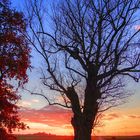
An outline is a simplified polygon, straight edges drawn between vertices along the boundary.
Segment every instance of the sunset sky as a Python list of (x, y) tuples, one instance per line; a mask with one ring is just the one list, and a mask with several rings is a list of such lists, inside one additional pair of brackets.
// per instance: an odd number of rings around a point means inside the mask
[[(20, 131), (17, 133), (23, 134), (32, 133), (43, 132), (56, 134), (61, 135), (72, 135), (73, 131), (70, 122), (72, 114), (70, 110), (63, 109), (59, 107), (55, 106), (48, 106), (46, 100), (38, 96), (29, 95), (29, 93), (23, 93), (22, 99), (19, 103), (19, 105), (23, 107), (20, 110), (20, 114), (23, 122), (24, 122), (30, 126), (30, 129), (24, 130), (25, 131)], [(128, 100), (128, 102), (123, 105), (119, 106), (120, 107), (113, 108), (105, 112), (104, 113), (102, 117), (101, 122), (102, 126), (100, 127), (95, 128), (95, 132), (92, 134), (99, 135), (140, 135), (140, 105), (139, 98), (140, 100), (139, 90), (140, 92), (139, 84), (140, 83), (136, 84), (133, 83), (135, 87), (136, 88), (132, 88), (132, 90), (135, 90), (135, 95), (131, 96)]]
[[(55, 106), (48, 106), (48, 104), (46, 100), (41, 97), (33, 95), (23, 90), (20, 90), (20, 94), (22, 98), (22, 99), (18, 104), (21, 108), (19, 112), (22, 121), (28, 125), (31, 128), (23, 131), (17, 131), (14, 133), (23, 134), (42, 132), (50, 133), (60, 135), (73, 135), (73, 130), (70, 123), (71, 118), (72, 114), (70, 110), (66, 110), (66, 109)], [(136, 94), (127, 99), (129, 100), (123, 105), (111, 109), (105, 112), (102, 116), (101, 122), (102, 126), (100, 127), (95, 128), (93, 135), (140, 135), (140, 83), (136, 83), (130, 80), (129, 79), (129, 83), (126, 89), (131, 91)], [(38, 70), (38, 66), (40, 65), (41, 60), (36, 53), (37, 52), (32, 51), (32, 57), (31, 59), (33, 68), (32, 72), (28, 71), (29, 75), (30, 75), (29, 79), (29, 83), (25, 86), (28, 90), (34, 91), (39, 87), (43, 88), (39, 82), (38, 78), (39, 76)], [(18, 9), (22, 9), (22, 4), (25, 0), (12, 0), (12, 6)], [(139, 29), (140, 26), (135, 27)], [(47, 93), (50, 94), (52, 93)]]

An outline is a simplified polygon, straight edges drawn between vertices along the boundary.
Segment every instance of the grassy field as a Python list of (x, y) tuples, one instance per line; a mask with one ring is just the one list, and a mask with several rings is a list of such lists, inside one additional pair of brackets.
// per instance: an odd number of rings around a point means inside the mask
[[(20, 135), (22, 136), (17, 136), (18, 140), (73, 140), (73, 138), (69, 136), (41, 136), (27, 135)], [(127, 136), (117, 136), (119, 137), (115, 137), (115, 139), (112, 138), (114, 137), (103, 137), (105, 140), (140, 140), (140, 136), (132, 136), (134, 137), (130, 136), (131, 137)], [(98, 137), (93, 137), (92, 140), (98, 140)]]
[(105, 139), (106, 140), (140, 140), (140, 136), (119, 136), (115, 137), (115, 139), (112, 138), (114, 137), (104, 137)]
[(29, 135), (26, 135), (22, 136), (17, 136), (18, 140), (73, 140), (73, 138), (69, 136), (35, 136)]

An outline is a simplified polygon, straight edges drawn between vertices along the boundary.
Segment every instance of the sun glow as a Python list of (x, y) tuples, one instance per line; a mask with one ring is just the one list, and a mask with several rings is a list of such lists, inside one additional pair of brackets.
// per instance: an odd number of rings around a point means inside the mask
[[(50, 106), (48, 108), (48, 106), (44, 108), (39, 110), (31, 109), (24, 109), (20, 111), (20, 114), (22, 121), (30, 127), (30, 129), (24, 130), (17, 132), (17, 131), (14, 133), (23, 134), (27, 134), (32, 133), (30, 134), (41, 132), (49, 133), (59, 135), (73, 135), (73, 129), (71, 124), (70, 123), (71, 118), (72, 114), (70, 111), (65, 110), (61, 108)], [(140, 112), (137, 111), (137, 114), (135, 114), (129, 111), (130, 112), (121, 112), (117, 111), (113, 112), (110, 111), (103, 115), (102, 119), (101, 120), (101, 124), (104, 124), (100, 127), (97, 127), (92, 134), (93, 135), (139, 135), (140, 133)]]

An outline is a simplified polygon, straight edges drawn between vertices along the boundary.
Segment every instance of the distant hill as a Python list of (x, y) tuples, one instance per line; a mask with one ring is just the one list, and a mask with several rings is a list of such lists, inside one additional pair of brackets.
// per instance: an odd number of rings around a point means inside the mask
[(36, 133), (30, 135), (39, 136), (55, 136), (57, 135), (53, 134), (43, 132), (40, 132)]
[(23, 136), (57, 136), (57, 135), (49, 133), (41, 132), (37, 132), (39, 133), (27, 134), (15, 134), (20, 136), (22, 135)]

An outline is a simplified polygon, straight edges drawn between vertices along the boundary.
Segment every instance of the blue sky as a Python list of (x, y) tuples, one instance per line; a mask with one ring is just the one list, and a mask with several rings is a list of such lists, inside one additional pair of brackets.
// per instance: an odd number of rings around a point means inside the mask
[[(29, 71), (28, 70), (29, 78), (29, 83), (25, 85), (25, 87), (31, 90), (35, 91), (38, 87), (42, 87), (40, 81), (39, 83), (39, 78), (40, 74), (39, 73), (39, 69), (41, 65), (42, 62), (40, 57), (33, 49), (31, 55), (32, 55), (31, 60), (31, 65), (34, 67), (31, 72)], [(119, 107), (121, 109), (131, 108), (135, 108), (139, 106), (140, 106), (140, 101), (139, 103), (140, 95), (140, 83), (135, 83), (134, 81), (130, 80), (129, 79), (129, 83), (127, 89), (129, 89), (133, 92), (136, 93), (128, 99), (128, 103), (125, 104)], [(37, 109), (42, 107), (46, 105), (47, 104), (46, 100), (41, 97), (32, 95), (29, 94), (31, 93), (26, 92), (22, 90), (21, 89), (22, 101), (19, 102), (24, 102), (24, 105), (27, 106)], [(16, 8), (18, 10), (23, 9), (23, 5), (25, 1), (26, 0), (12, 0), (12, 6)], [(30, 100), (39, 100), (39, 102), (33, 102)], [(48, 3), (50, 4), (49, 0)], [(28, 103), (29, 102), (31, 103)], [(27, 102), (27, 105), (26, 104)]]
[[(32, 55), (31, 60), (31, 65), (34, 67), (31, 72), (29, 71), (28, 70), (29, 78), (29, 82), (30, 83), (26, 84), (26, 87), (32, 90), (39, 89), (37, 88), (42, 86), (41, 85), (39, 82), (39, 75), (40, 77), (39, 70), (40, 65), (41, 67), (42, 62), (40, 57), (33, 49), (31, 55)], [(119, 108), (130, 108), (128, 107), (132, 108), (138, 106), (140, 106), (140, 101), (139, 103), (140, 95), (140, 83), (135, 83), (134, 81), (130, 80), (129, 79), (129, 83), (127, 89), (129, 89), (136, 94), (131, 97), (130, 98), (127, 104), (126, 104)], [(37, 99), (41, 101), (37, 103), (33, 103), (31, 107), (35, 108), (39, 108), (45, 105), (46, 105), (47, 102), (41, 97), (37, 96), (33, 96), (28, 93), (24, 91), (23, 90), (21, 94), (22, 96), (22, 101), (25, 101), (30, 102), (30, 99)], [(22, 9), (23, 11), (23, 7), (25, 0), (11, 0), (12, 6), (16, 8), (18, 10)], [(50, 0), (48, 0), (48, 4), (50, 4)]]

